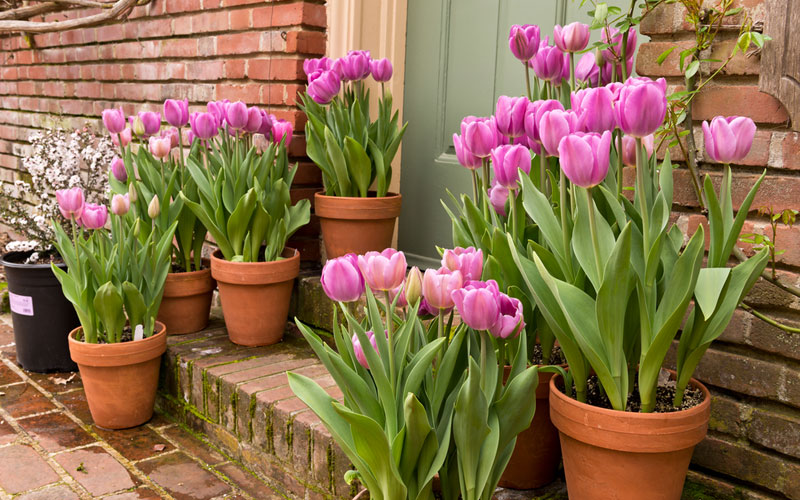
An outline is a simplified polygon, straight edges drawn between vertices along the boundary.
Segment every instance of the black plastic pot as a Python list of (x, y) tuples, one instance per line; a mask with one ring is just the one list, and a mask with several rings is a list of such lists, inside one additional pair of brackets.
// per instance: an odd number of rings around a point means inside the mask
[[(74, 371), (78, 368), (70, 357), (68, 345), (68, 334), (80, 324), (72, 304), (64, 295), (60, 284), (49, 264), (23, 264), (29, 253), (21, 252), (10, 252), (0, 258), (7, 279), (18, 362), (27, 370), (37, 372)], [(66, 264), (58, 264), (62, 269), (66, 269)]]

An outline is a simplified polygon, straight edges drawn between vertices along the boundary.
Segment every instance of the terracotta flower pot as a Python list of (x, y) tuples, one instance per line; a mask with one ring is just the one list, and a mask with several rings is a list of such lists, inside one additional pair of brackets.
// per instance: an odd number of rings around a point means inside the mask
[(94, 423), (100, 427), (110, 429), (123, 429), (137, 426), (146, 422), (152, 417), (159, 377), (160, 358), (166, 349), (166, 328), (162, 323), (156, 322), (157, 334), (142, 340), (110, 344), (91, 344), (76, 340), (75, 336), (83, 327), (75, 328), (69, 335), (69, 348), (72, 359), (78, 364), (86, 396)]
[[(506, 488), (525, 490), (542, 487), (554, 481), (561, 459), (561, 449), (558, 432), (550, 419), (550, 380), (556, 374), (548, 372), (539, 372), (539, 381), (536, 391), (536, 410), (530, 427), (518, 435), (513, 454), (500, 480), (499, 485)], [(506, 378), (512, 367), (506, 365)], [(567, 368), (565, 363), (561, 368)]]
[(702, 403), (687, 410), (670, 413), (652, 413), (624, 412), (600, 408), (579, 402), (565, 395), (555, 384), (557, 376), (550, 381), (550, 399), (551, 419), (559, 430), (568, 492), (571, 499), (582, 500), (641, 500), (644, 491), (648, 500), (679, 500), (694, 448), (706, 435), (710, 412), (710, 395), (705, 386), (693, 378), (689, 384), (702, 390), (704, 397)]
[(362, 254), (371, 251), (380, 251), (391, 246), (397, 218), (401, 212), (402, 195), (390, 193), (385, 197), (346, 197), (328, 196), (319, 191), (315, 196), (314, 213), (319, 217), (327, 258), (332, 259), (350, 253)]
[(282, 254), (284, 259), (271, 262), (231, 262), (223, 259), (220, 250), (215, 251), (211, 259), (211, 274), (217, 281), (225, 322), (231, 342), (247, 346), (261, 346), (275, 344), (282, 339), (288, 316), (289, 304), (294, 281), (299, 273), (300, 255), (296, 249), (286, 248)]
[(169, 273), (166, 279), (163, 297), (158, 313), (157, 320), (165, 324), (169, 335), (193, 333), (204, 329), (208, 324), (213, 292), (216, 284), (211, 275), (210, 262), (204, 261), (205, 268), (198, 271), (175, 273)]

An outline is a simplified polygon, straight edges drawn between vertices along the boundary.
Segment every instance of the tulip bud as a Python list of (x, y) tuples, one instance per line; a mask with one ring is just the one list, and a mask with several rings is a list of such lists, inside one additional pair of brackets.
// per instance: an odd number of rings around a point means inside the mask
[(381, 59), (377, 59), (370, 62), (370, 68), (373, 78), (378, 82), (385, 82), (391, 79), (393, 72), (393, 68), (391, 63), (388, 59), (385, 58)]
[(160, 113), (156, 112), (147, 111), (143, 111), (138, 113), (138, 117), (142, 123), (144, 128), (144, 134), (136, 134), (139, 135), (145, 135), (150, 136), (154, 135), (159, 131), (161, 124), (161, 117)]
[(78, 187), (74, 187), (69, 189), (57, 190), (56, 193), (57, 202), (62, 216), (68, 219), (78, 220), (82, 214), (85, 206), (85, 198), (82, 189)]
[(154, 196), (149, 205), (148, 206), (148, 215), (151, 219), (155, 219), (159, 215), (160, 211), (160, 205), (158, 196)]
[(127, 193), (124, 195), (116, 194), (112, 197), (111, 204), (111, 212), (118, 216), (122, 216), (128, 213), (130, 206), (130, 201)]
[(411, 268), (406, 278), (405, 285), (405, 294), (406, 300), (409, 304), (414, 305), (418, 302), (422, 294), (422, 273), (417, 266)]
[(245, 131), (249, 133), (257, 133), (260, 129), (262, 121), (263, 120), (261, 110), (255, 107), (249, 107), (247, 114), (247, 122), (244, 127)]
[(248, 112), (247, 107), (241, 100), (234, 103), (229, 103), (224, 107), (226, 121), (231, 128), (238, 130), (244, 128), (248, 120)]
[(499, 318), (498, 298), (499, 292), (497, 283), (492, 279), (487, 282), (473, 281), (468, 283), (465, 287), (457, 289), (452, 292), (452, 299), (459, 314), (464, 322), (471, 328), (475, 330), (487, 330), (494, 325)]
[(449, 309), (453, 307), (454, 303), (451, 296), (453, 291), (462, 287), (463, 283), (463, 277), (460, 271), (451, 271), (445, 267), (438, 270), (427, 269), (423, 275), (422, 286), (423, 297), (431, 308), (436, 310)]
[(126, 182), (128, 177), (123, 160), (119, 157), (115, 157), (111, 163), (111, 167), (112, 175), (120, 182)]
[(125, 118), (121, 108), (117, 109), (107, 109), (102, 111), (102, 120), (106, 128), (112, 135), (120, 133), (125, 127)]
[(611, 134), (608, 130), (601, 135), (596, 133), (578, 134), (571, 134), (562, 139), (558, 147), (561, 167), (567, 178), (575, 185), (586, 188), (590, 188), (601, 183), (607, 174), (609, 166), (609, 158)]
[(354, 254), (347, 254), (347, 255), (327, 261), (322, 271), (320, 281), (324, 291), (328, 297), (332, 300), (340, 302), (353, 302), (359, 300), (364, 292), (365, 283), (361, 271), (359, 270), (357, 258)]
[(179, 100), (167, 99), (164, 103), (164, 114), (166, 119), (169, 124), (175, 127), (184, 127), (189, 121), (188, 100), (185, 99), (181, 101)]
[(155, 158), (163, 159), (170, 155), (169, 154), (171, 149), (172, 141), (170, 137), (165, 137), (161, 138), (157, 137), (149, 137), (149, 148), (150, 152)]
[(559, 49), (565, 52), (579, 52), (585, 49), (588, 44), (590, 36), (590, 27), (586, 24), (578, 22), (573, 22), (563, 27), (556, 25), (554, 29), (554, 43)]
[(531, 166), (531, 153), (526, 147), (519, 145), (503, 145), (492, 150), (491, 155), (493, 171), (496, 179), (498, 183), (510, 190), (515, 190), (519, 187), (518, 183), (519, 179), (519, 170), (522, 169), (526, 174), (530, 172)]
[(141, 229), (141, 219), (137, 218), (133, 226), (132, 232), (135, 237), (138, 237), (140, 233)]
[(135, 203), (138, 199), (138, 195), (135, 186), (135, 181), (130, 183), (128, 187), (128, 192), (129, 200), (131, 203)]
[(135, 117), (131, 117), (132, 121), (131, 122), (131, 128), (133, 133), (138, 137), (142, 137), (146, 135), (145, 126), (141, 118), (137, 116)]

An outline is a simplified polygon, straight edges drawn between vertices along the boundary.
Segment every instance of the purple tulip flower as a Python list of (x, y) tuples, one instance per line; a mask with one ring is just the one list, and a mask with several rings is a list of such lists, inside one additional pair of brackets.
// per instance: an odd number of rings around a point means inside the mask
[(369, 51), (351, 51), (344, 57), (337, 60), (337, 64), (341, 73), (342, 80), (356, 81), (366, 79), (370, 74), (370, 61), (371, 59)]
[(717, 163), (729, 164), (740, 161), (747, 156), (751, 148), (756, 130), (756, 126), (751, 118), (739, 116), (726, 117), (715, 116), (710, 123), (703, 121), (702, 126), (706, 151), (710, 159)]
[(118, 134), (124, 130), (126, 123), (124, 114), (121, 107), (117, 109), (106, 109), (102, 111), (102, 120), (109, 133), (114, 134)]
[(138, 117), (144, 128), (144, 133), (136, 135), (148, 136), (152, 136), (158, 133), (161, 125), (161, 116), (159, 112), (146, 111), (138, 112)]
[(495, 118), (497, 128), (499, 132), (508, 137), (513, 138), (525, 135), (524, 120), (530, 101), (525, 97), (515, 97), (501, 96), (497, 99)]
[(269, 141), (271, 137), (273, 118), (270, 114), (263, 110), (261, 110), (262, 121), (258, 133), (262, 134)]
[(227, 104), (224, 109), (225, 111), (225, 120), (229, 127), (233, 128), (235, 130), (241, 130), (247, 125), (248, 117), (248, 110), (246, 105), (241, 101), (235, 101), (237, 102)]
[(543, 114), (538, 124), (538, 132), (542, 144), (548, 156), (559, 156), (558, 147), (561, 139), (570, 134), (579, 131), (579, 117), (571, 110), (564, 111), (555, 109)]
[(333, 71), (322, 71), (319, 76), (309, 83), (308, 88), (308, 93), (314, 101), (320, 104), (329, 104), (339, 92), (341, 87), (341, 82), (338, 74)]
[(568, 56), (557, 47), (549, 46), (549, 40), (547, 37), (541, 43), (539, 49), (530, 63), (537, 77), (550, 82), (555, 85), (559, 84), (563, 77), (565, 61), (568, 69), (569, 61)]
[(244, 127), (244, 130), (249, 133), (257, 133), (260, 129), (263, 118), (262, 117), (261, 110), (256, 107), (250, 107), (247, 111), (247, 121)]
[[(624, 165), (635, 167), (636, 165), (636, 142), (634, 137), (628, 136), (622, 136), (622, 156)], [(648, 157), (652, 156), (654, 148), (654, 137), (652, 134), (642, 138), (642, 142)]]
[(188, 99), (180, 100), (167, 99), (164, 103), (164, 115), (167, 122), (174, 127), (182, 127), (189, 123)]
[(554, 26), (554, 43), (562, 52), (579, 52), (585, 49), (588, 44), (590, 36), (590, 27), (586, 24), (578, 22), (573, 22), (563, 27), (559, 25)]
[(375, 81), (380, 82), (387, 82), (392, 78), (393, 72), (393, 67), (391, 62), (387, 58), (383, 58), (370, 61), (370, 71)]
[(595, 54), (592, 52), (587, 52), (581, 56), (575, 68), (575, 77), (577, 82), (585, 82), (592, 86), (597, 86), (599, 82), (599, 77), (600, 69), (597, 64)]
[(488, 191), (489, 201), (493, 208), (499, 215), (506, 216), (507, 214), (505, 207), (510, 193), (509, 189), (501, 185), (495, 181), (493, 181), (493, 185)]
[(562, 139), (559, 146), (560, 165), (566, 176), (573, 184), (586, 188), (590, 188), (601, 183), (607, 174), (609, 166), (609, 158), (611, 139), (611, 132), (606, 131), (601, 135), (594, 133), (582, 133), (570, 134)]
[(495, 324), (501, 316), (498, 305), (498, 298), (499, 292), (496, 282), (490, 279), (488, 283), (476, 281), (469, 282), (462, 288), (457, 289), (452, 292), (452, 298), (456, 308), (463, 321), (471, 328), (475, 330), (487, 330)]
[(482, 166), (482, 162), (480, 158), (470, 152), (464, 145), (462, 137), (457, 134), (453, 134), (453, 139), (456, 155), (458, 160), (461, 165), (472, 170), (478, 169)]
[(462, 120), (461, 128), (462, 132), (462, 138), (468, 150), (477, 157), (485, 158), (490, 155), (492, 149), (499, 145), (499, 133), (497, 129), (494, 117), (482, 118), (477, 118), (473, 116), (468, 116)]
[[(365, 369), (369, 369), (369, 367), (367, 359), (357, 334), (354, 333), (351, 339), (354, 352), (356, 358), (359, 364), (365, 368)], [(377, 342), (373, 331), (367, 331), (366, 335), (371, 345), (377, 354), (378, 351)]]
[(217, 119), (211, 112), (193, 112), (190, 116), (190, 120), (191, 130), (194, 136), (202, 140), (207, 140), (216, 136), (218, 132), (218, 124)]
[(496, 338), (506, 339), (511, 338), (516, 338), (525, 326), (523, 315), (523, 307), (521, 301), (500, 292), (497, 297), (497, 301), (499, 312), (499, 316), (497, 320), (489, 329), (490, 334)]
[(283, 140), (285, 140), (285, 147), (288, 149), (292, 139), (293, 133), (293, 125), (289, 122), (285, 120), (276, 120), (272, 119), (272, 129), (271, 131), (274, 143), (279, 143)]
[(571, 99), (572, 109), (580, 116), (578, 128), (590, 132), (594, 132), (601, 133), (607, 130), (613, 130), (616, 126), (616, 120), (613, 107), (614, 101), (613, 93), (608, 89), (604, 87), (590, 88), (571, 93)]

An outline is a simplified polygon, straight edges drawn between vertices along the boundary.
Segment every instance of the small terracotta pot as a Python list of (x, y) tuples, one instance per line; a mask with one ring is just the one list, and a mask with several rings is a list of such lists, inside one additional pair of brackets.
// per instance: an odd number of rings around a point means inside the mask
[(363, 254), (369, 251), (380, 251), (391, 246), (397, 218), (401, 213), (402, 195), (390, 193), (385, 197), (346, 197), (328, 196), (319, 191), (315, 196), (314, 210), (320, 221), (327, 259), (332, 259), (350, 253)]
[(282, 255), (285, 259), (269, 262), (231, 262), (223, 259), (219, 249), (211, 256), (211, 274), (217, 281), (225, 322), (231, 342), (246, 346), (258, 346), (271, 345), (281, 341), (287, 320), (294, 279), (299, 275), (300, 255), (296, 249), (286, 248)]
[[(524, 490), (542, 487), (554, 481), (561, 459), (561, 449), (558, 432), (550, 418), (550, 380), (556, 374), (548, 372), (539, 372), (539, 381), (536, 391), (536, 410), (530, 427), (518, 435), (513, 454), (500, 480), (499, 485), (506, 488)], [(511, 367), (506, 365), (505, 376), (509, 374)], [(566, 369), (568, 365), (564, 364), (560, 366)]]
[(702, 403), (690, 409), (671, 413), (643, 413), (625, 412), (600, 408), (579, 402), (565, 395), (556, 385), (557, 376), (550, 381), (550, 399), (551, 419), (559, 430), (568, 492), (571, 499), (582, 500), (641, 500), (645, 491), (648, 500), (679, 500), (694, 448), (706, 435), (710, 412), (710, 395), (706, 387), (693, 378), (690, 385), (702, 390), (704, 397)]
[(204, 262), (205, 268), (198, 271), (175, 273), (168, 273), (166, 280), (162, 301), (158, 313), (157, 320), (165, 324), (169, 335), (193, 333), (204, 329), (208, 324), (213, 293), (216, 284), (211, 275), (210, 262), (206, 260)]
[(163, 323), (156, 322), (157, 334), (142, 340), (110, 344), (92, 344), (75, 340), (76, 335), (83, 327), (78, 327), (69, 334), (69, 348), (71, 357), (78, 365), (91, 414), (95, 424), (101, 428), (112, 429), (123, 429), (137, 426), (145, 423), (152, 417), (159, 377), (160, 358), (166, 349), (166, 329)]

